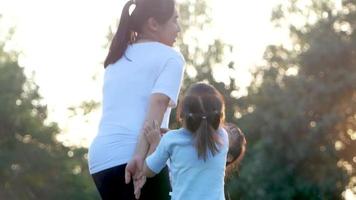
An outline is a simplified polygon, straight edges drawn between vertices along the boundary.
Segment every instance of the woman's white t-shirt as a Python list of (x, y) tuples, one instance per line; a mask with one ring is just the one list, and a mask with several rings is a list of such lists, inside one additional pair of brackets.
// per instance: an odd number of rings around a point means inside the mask
[(104, 78), (102, 110), (102, 115), (97, 136), (94, 139), (89, 149), (89, 170), (91, 174), (119, 165), (127, 163), (131, 158), (134, 152), (140, 131), (143, 125), (148, 109), (150, 96), (154, 93), (159, 93), (164, 94), (170, 98), (169, 108), (166, 110), (162, 124), (162, 127), (168, 127), (170, 111), (172, 107), (176, 106), (183, 75), (184, 67), (184, 60), (181, 54), (170, 47), (158, 42), (146, 42), (129, 45), (123, 57), (115, 63), (108, 66), (105, 71)]

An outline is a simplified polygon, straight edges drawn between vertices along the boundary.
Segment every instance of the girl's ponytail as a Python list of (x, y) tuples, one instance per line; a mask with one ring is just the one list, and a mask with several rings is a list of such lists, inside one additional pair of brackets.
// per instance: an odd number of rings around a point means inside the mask
[(196, 148), (198, 152), (198, 156), (199, 158), (203, 158), (204, 161), (207, 160), (209, 150), (214, 156), (219, 150), (217, 145), (218, 145), (216, 138), (216, 135), (214, 135), (216, 131), (212, 129), (211, 122), (211, 117), (210, 117), (203, 115), (201, 118), (200, 124), (198, 128), (195, 133), (196, 143)]
[(180, 102), (178, 106), (177, 113), (177, 118), (179, 121), (183, 120), (183, 126), (189, 130), (192, 134), (195, 140), (195, 147), (198, 154), (198, 158), (202, 158), (205, 162), (208, 158), (209, 154), (214, 155), (219, 152), (220, 146), (223, 142), (219, 136), (218, 131), (219, 127), (224, 121), (225, 116), (224, 112), (225, 108), (223, 97), (217, 89), (210, 85), (202, 83), (196, 83), (189, 87), (184, 98)]
[[(201, 158), (206, 161), (210, 152), (213, 156), (214, 155), (219, 152), (219, 146), (222, 142), (219, 138), (217, 131), (221, 124), (224, 117), (223, 110), (224, 106), (222, 98), (218, 95), (208, 93), (204, 95), (200, 96), (193, 95), (191, 96), (187, 96), (183, 99), (178, 108), (177, 113), (184, 122), (187, 129), (191, 131), (194, 137), (195, 141), (195, 146), (198, 154), (198, 158)], [(214, 93), (218, 91), (213, 90)]]
[(104, 68), (113, 63), (114, 63), (123, 56), (130, 42), (133, 42), (134, 37), (133, 39), (135, 33), (132, 30), (132, 28), (129, 10), (131, 5), (135, 4), (136, 3), (132, 0), (131, 0), (127, 2), (123, 8), (118, 28), (114, 36), (111, 44), (109, 50), (109, 52), (104, 62)]

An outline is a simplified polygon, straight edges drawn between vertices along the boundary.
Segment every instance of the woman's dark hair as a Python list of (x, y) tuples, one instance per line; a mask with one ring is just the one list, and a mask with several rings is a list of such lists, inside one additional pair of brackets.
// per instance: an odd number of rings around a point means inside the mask
[[(104, 62), (104, 69), (110, 64), (114, 63), (123, 56), (127, 48), (128, 44), (135, 42), (138, 35), (142, 32), (142, 28), (149, 18), (155, 19), (158, 23), (163, 24), (167, 22), (174, 14), (175, 2), (174, 0), (130, 0), (124, 5), (121, 16), (118, 28), (112, 40), (109, 50), (108, 54)], [(130, 6), (135, 5), (134, 9), (130, 16)]]
[(186, 94), (180, 103), (178, 107), (177, 114), (177, 118), (184, 121), (186, 127), (193, 135), (195, 139), (195, 145), (198, 153), (198, 157), (206, 160), (210, 151), (214, 156), (219, 150), (218, 146), (221, 141), (216, 133), (217, 130), (220, 126), (224, 119), (224, 101), (222, 96), (213, 86), (206, 84), (202, 83), (198, 83), (193, 85), (187, 90)]

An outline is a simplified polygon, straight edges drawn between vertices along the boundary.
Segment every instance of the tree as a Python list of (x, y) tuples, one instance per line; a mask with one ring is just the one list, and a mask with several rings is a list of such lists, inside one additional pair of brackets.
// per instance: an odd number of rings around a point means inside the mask
[(55, 136), (60, 131), (56, 123), (46, 121), (47, 117), (47, 110), (46, 106), (42, 104), (41, 98), (38, 92), (38, 86), (24, 75), (23, 69), (18, 65), (18, 53), (4, 52), (5, 43), (0, 41), (0, 181), (0, 199), (99, 199), (88, 175), (87, 168), (87, 162), (85, 157), (87, 150), (82, 148), (77, 149), (66, 147), (57, 141)]
[[(235, 93), (239, 92), (239, 88), (234, 77), (230, 76), (227, 80), (217, 80), (214, 73), (217, 68), (223, 68), (224, 70), (228, 70), (231, 75), (237, 72), (233, 61), (226, 61), (225, 57), (233, 51), (233, 47), (217, 38), (209, 37), (205, 40), (201, 40), (211, 28), (212, 23), (211, 14), (211, 8), (208, 6), (210, 1), (202, 0), (194, 0), (196, 1), (185, 0), (178, 3), (178, 8), (182, 33), (177, 41), (177, 45), (184, 57), (186, 62), (186, 69), (180, 96), (184, 95), (186, 89), (192, 84), (198, 82), (206, 82), (217, 88), (224, 97), (226, 108), (225, 113), (226, 121), (237, 124), (239, 124), (236, 116), (239, 114), (239, 107)], [(177, 128), (181, 126), (176, 119), (176, 110), (174, 109), (171, 114), (170, 127), (173, 128)], [(239, 182), (238, 178), (234, 177), (227, 180), (226, 184), (230, 189), (230, 191), (235, 190), (234, 185), (230, 185), (231, 180), (235, 182)], [(233, 171), (238, 172), (238, 168)]]
[[(301, 5), (304, 1), (291, 0), (288, 4), (279, 6), (275, 11), (273, 20), (278, 24), (288, 23), (291, 37), (292, 44), (290, 48), (283, 46), (269, 46), (265, 53), (266, 66), (261, 67), (254, 75), (254, 80), (248, 90), (248, 96), (239, 99), (239, 104), (243, 114), (239, 123), (247, 133), (249, 144), (246, 158), (239, 176), (232, 185), (233, 198), (238, 199), (342, 199), (342, 192), (348, 187), (355, 189), (355, 183), (351, 181), (355, 174), (355, 157), (356, 147), (355, 143), (356, 117), (356, 64), (355, 60), (356, 44), (355, 24), (356, 16), (356, 1), (343, 1), (342, 9), (337, 12), (331, 1), (309, 1), (306, 7)], [(287, 20), (299, 15), (298, 22), (303, 20), (306, 24), (298, 24)]]
[[(216, 87), (224, 95), (227, 105), (227, 121), (237, 123), (246, 134), (248, 144), (247, 153), (240, 170), (228, 184), (233, 199), (341, 199), (341, 193), (348, 187), (354, 187), (350, 181), (354, 175), (355, 139), (355, 79), (355, 35), (354, 31), (355, 11), (355, 1), (344, 1), (342, 12), (336, 12), (331, 1), (302, 1), (292, 0), (278, 7), (273, 14), (274, 22), (289, 23), (291, 34), (291, 46), (269, 46), (265, 53), (266, 66), (262, 66), (254, 73), (254, 80), (248, 90), (248, 95), (238, 99), (232, 94), (239, 89), (233, 77), (222, 82), (214, 78), (214, 68), (218, 66), (234, 71), (234, 63), (223, 64), (223, 56), (233, 49), (215, 38), (202, 42), (200, 34), (208, 29), (210, 23), (208, 2), (203, 0), (185, 1), (178, 3), (181, 24), (183, 32), (177, 43), (186, 61), (187, 70), (181, 94), (192, 83), (200, 81), (208, 82)], [(172, 114), (171, 128), (179, 127)], [(297, 21), (289, 21), (297, 16)], [(301, 20), (307, 23), (300, 24)]]
[[(211, 9), (209, 6), (210, 1), (202, 0), (198, 0), (192, 1), (186, 0), (180, 2), (178, 5), (178, 9), (180, 18), (179, 20), (182, 32), (177, 40), (176, 45), (184, 57), (186, 62), (186, 68), (181, 93), (179, 94), (184, 95), (185, 90), (192, 84), (198, 82), (206, 82), (211, 84), (219, 90), (222, 94), (224, 96), (227, 109), (226, 112), (226, 119), (231, 122), (236, 122), (236, 118), (234, 116), (236, 113), (236, 97), (233, 96), (234, 92), (238, 92), (239, 88), (236, 84), (236, 80), (231, 76), (225, 81), (215, 79), (214, 73), (217, 68), (222, 68), (233, 73), (235, 72), (234, 62), (230, 60), (228, 64), (222, 64), (226, 61), (224, 56), (232, 52), (233, 48), (231, 45), (224, 43), (218, 38), (208, 37), (204, 40), (202, 40), (203, 36), (212, 28)], [(175, 110), (172, 111), (170, 128), (176, 128), (180, 126), (175, 119)]]

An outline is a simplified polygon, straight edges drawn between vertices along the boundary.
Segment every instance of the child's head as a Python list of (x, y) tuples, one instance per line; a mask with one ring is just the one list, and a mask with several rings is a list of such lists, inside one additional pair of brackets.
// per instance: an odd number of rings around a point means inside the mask
[(231, 173), (234, 167), (235, 168), (237, 164), (239, 164), (243, 157), (246, 149), (246, 142), (247, 144), (245, 137), (243, 133), (235, 124), (231, 123), (226, 123), (224, 127), (226, 130), (228, 134), (229, 138), (229, 148), (227, 156), (227, 164), (226, 162), (227, 168), (227, 173)]
[(190, 131), (193, 135), (196, 141), (196, 148), (198, 153), (198, 157), (206, 160), (209, 150), (213, 155), (218, 152), (218, 143), (220, 142), (217, 134), (215, 133), (220, 126), (224, 119), (224, 101), (222, 95), (212, 86), (207, 84), (201, 83), (197, 83), (189, 87), (178, 108), (177, 116), (179, 120), (183, 122), (183, 126)]
[(170, 46), (172, 46), (180, 29), (177, 20), (177, 13), (175, 7), (175, 0), (130, 0), (125, 5), (122, 11), (119, 26), (110, 46), (109, 52), (105, 61), (104, 66), (106, 66), (115, 62), (122, 57), (129, 43), (135, 42), (138, 38), (154, 40)]

